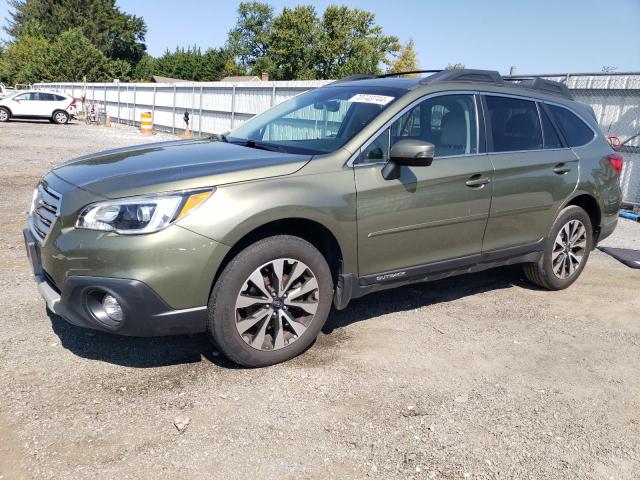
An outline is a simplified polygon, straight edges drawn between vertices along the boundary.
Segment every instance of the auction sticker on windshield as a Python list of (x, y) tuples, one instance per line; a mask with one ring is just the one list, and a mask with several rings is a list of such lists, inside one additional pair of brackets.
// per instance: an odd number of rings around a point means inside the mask
[(393, 101), (395, 97), (389, 96), (369, 94), (356, 94), (349, 99), (348, 102), (368, 103), (382, 105), (387, 105), (389, 102)]

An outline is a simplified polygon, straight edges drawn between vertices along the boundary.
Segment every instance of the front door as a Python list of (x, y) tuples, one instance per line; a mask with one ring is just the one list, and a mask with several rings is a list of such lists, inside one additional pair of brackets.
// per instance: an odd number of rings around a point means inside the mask
[(11, 102), (10, 107), (13, 115), (18, 116), (32, 116), (37, 115), (38, 109), (37, 93), (33, 92), (29, 92), (21, 94), (14, 97)]
[[(455, 259), (470, 260), (481, 252), (482, 240), (490, 208), (493, 168), (488, 156), (480, 152), (476, 98), (473, 94), (441, 94), (427, 98), (402, 115), (380, 134), (362, 148), (354, 167), (357, 196), (358, 244), (359, 276), (372, 275), (380, 280), (410, 276), (412, 272), (402, 270), (445, 260)], [(435, 158), (429, 167), (402, 167), (399, 180), (385, 180), (381, 174), (381, 168), (388, 159), (389, 149), (394, 142), (403, 138), (419, 138), (435, 145)], [(393, 272), (387, 275), (377, 275), (385, 272)]]

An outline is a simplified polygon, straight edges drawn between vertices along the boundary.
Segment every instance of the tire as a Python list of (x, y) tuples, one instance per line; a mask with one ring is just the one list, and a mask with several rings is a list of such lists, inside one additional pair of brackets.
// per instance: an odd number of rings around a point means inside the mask
[(315, 340), (326, 320), (331, 309), (333, 294), (333, 283), (330, 269), (323, 255), (310, 243), (298, 237), (287, 235), (280, 235), (261, 240), (244, 249), (231, 260), (220, 275), (213, 288), (208, 305), (208, 333), (219, 350), (237, 364), (248, 367), (262, 367), (286, 361), (305, 351)]
[[(524, 274), (529, 281), (548, 290), (561, 290), (568, 287), (578, 279), (586, 264), (593, 246), (593, 229), (589, 215), (581, 208), (577, 206), (568, 206), (561, 211), (554, 223), (546, 240), (543, 254), (537, 262), (523, 265)], [(569, 238), (569, 243), (564, 239)]]
[(53, 112), (52, 119), (53, 123), (58, 124), (67, 124), (69, 121), (69, 115), (68, 113), (61, 110), (56, 110), (58, 111)]
[(0, 122), (7, 122), (9, 121), (11, 117), (11, 113), (7, 108), (1, 107), (0, 108)]

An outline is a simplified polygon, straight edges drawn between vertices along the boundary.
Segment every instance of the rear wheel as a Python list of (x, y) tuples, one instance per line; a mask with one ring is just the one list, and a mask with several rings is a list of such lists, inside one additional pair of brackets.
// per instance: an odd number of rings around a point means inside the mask
[(525, 276), (533, 283), (550, 290), (560, 290), (568, 287), (578, 278), (585, 266), (593, 246), (593, 231), (589, 215), (581, 208), (577, 206), (569, 206), (562, 210), (553, 225), (546, 241), (544, 253), (538, 262), (525, 264), (524, 269)]
[(0, 107), (0, 122), (7, 122), (11, 118), (11, 114), (9, 110), (3, 107)]
[(257, 367), (270, 365), (290, 359), (301, 353), (314, 341), (327, 318), (331, 307), (333, 288), (331, 272), (323, 255), (310, 243), (298, 237), (282, 235), (260, 240), (239, 253), (226, 267), (215, 284), (209, 303), (209, 332), (216, 346), (233, 361), (244, 366)]
[(69, 114), (66, 112), (59, 110), (53, 113), (52, 119), (54, 123), (59, 124), (67, 124), (69, 120)]

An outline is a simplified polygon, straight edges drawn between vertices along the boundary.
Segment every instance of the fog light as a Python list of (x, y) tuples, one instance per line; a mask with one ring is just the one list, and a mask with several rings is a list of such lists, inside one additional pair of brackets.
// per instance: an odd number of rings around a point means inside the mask
[(102, 305), (106, 313), (112, 321), (121, 322), (123, 319), (123, 313), (122, 308), (116, 298), (108, 294), (103, 297), (102, 301)]

